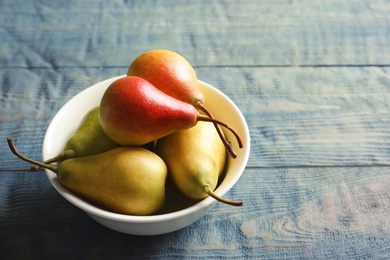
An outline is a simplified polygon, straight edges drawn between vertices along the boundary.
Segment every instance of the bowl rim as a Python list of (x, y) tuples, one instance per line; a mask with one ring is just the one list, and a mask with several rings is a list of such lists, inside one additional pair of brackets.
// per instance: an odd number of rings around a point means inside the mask
[[(67, 200), (77, 207), (86, 212), (102, 218), (121, 222), (142, 223), (148, 223), (165, 222), (179, 218), (199, 211), (208, 207), (217, 202), (215, 199), (210, 196), (188, 207), (177, 211), (153, 215), (142, 216), (121, 214), (109, 211), (89, 203), (64, 187), (59, 183), (56, 177), (52, 178), (53, 172), (45, 168), (45, 170), (47, 177), (56, 190)], [(217, 187), (215, 193), (220, 196), (224, 196), (236, 183), (244, 172), (249, 158), (250, 150), (250, 135), (248, 126), (244, 116), (235, 103), (226, 95), (218, 89), (203, 81), (199, 80), (197, 81), (210, 90), (217, 92), (217, 94), (222, 96), (234, 109), (242, 122), (246, 137), (243, 141), (244, 147), (246, 147), (241, 156), (243, 156), (243, 162), (237, 170), (240, 173), (235, 175), (227, 185)], [(43, 148), (46, 147), (56, 122), (60, 116), (66, 113), (67, 107), (69, 106), (88, 91), (92, 91), (95, 88), (103, 84), (109, 85), (108, 83), (127, 75), (120, 75), (96, 83), (79, 92), (64, 104), (51, 120), (45, 134), (43, 144)], [(42, 154), (45, 161), (45, 150), (44, 148)]]

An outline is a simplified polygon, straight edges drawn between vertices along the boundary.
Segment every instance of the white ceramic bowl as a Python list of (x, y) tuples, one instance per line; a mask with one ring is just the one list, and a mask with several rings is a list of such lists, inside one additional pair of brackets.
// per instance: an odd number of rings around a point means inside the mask
[[(57, 191), (67, 200), (84, 211), (94, 220), (107, 227), (120, 232), (137, 235), (154, 235), (167, 233), (178, 230), (191, 224), (207, 213), (216, 202), (216, 200), (210, 197), (200, 201), (191, 201), (181, 197), (182, 201), (176, 201), (180, 197), (174, 190), (171, 196), (175, 198), (175, 202), (173, 207), (168, 207), (156, 215), (146, 216), (136, 216), (119, 214), (111, 212), (92, 204), (76, 195), (65, 188), (57, 181), (56, 174), (48, 170), (45, 170), (48, 178)], [(227, 138), (232, 141), (233, 147), (238, 155), (236, 159), (229, 158), (225, 177), (215, 191), (219, 196), (224, 196), (233, 186), (238, 180), (242, 174), (246, 166), (248, 160), (250, 149), (250, 137), (248, 127), (244, 117), (235, 104), (225, 95), (215, 88), (203, 82), (199, 81), (200, 87), (206, 97), (206, 106), (212, 113), (214, 117), (228, 124), (238, 132), (242, 139), (244, 147), (242, 149), (238, 148), (237, 143), (234, 137), (229, 131), (225, 131)], [(45, 134), (43, 146), (43, 159), (46, 160), (59, 154), (63, 149), (65, 143), (79, 125), (82, 119), (88, 111), (94, 107), (99, 105), (102, 96), (107, 87), (115, 80), (124, 76), (118, 76), (98, 83), (86, 89), (78, 94), (69, 101), (60, 109), (51, 122)], [(226, 207), (232, 207), (227, 204)]]

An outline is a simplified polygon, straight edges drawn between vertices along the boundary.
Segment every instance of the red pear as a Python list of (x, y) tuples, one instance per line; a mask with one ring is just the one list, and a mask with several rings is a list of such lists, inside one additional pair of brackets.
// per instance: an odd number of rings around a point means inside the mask
[[(213, 118), (212, 114), (205, 108), (205, 97), (199, 88), (197, 76), (191, 64), (181, 55), (175, 52), (167, 50), (158, 49), (144, 52), (135, 59), (128, 68), (127, 76), (137, 76), (145, 79), (162, 91), (167, 94), (178, 99), (193, 105), (194, 107), (203, 112), (211, 118)], [(220, 137), (231, 156), (235, 158), (236, 154), (231, 146), (231, 143), (227, 141), (216, 124), (215, 126)], [(240, 138), (236, 135), (240, 148), (243, 146)]]
[(99, 118), (102, 127), (105, 133), (113, 140), (119, 144), (129, 146), (143, 145), (182, 129), (187, 129), (195, 125), (199, 121), (207, 121), (215, 123), (227, 128), (234, 134), (237, 135), (230, 127), (219, 121), (200, 114), (195, 107), (188, 103), (184, 102), (162, 92), (149, 82), (143, 78), (132, 76), (125, 76), (111, 83), (103, 95), (100, 105)]
[(175, 52), (167, 50), (158, 49), (144, 52), (137, 57), (128, 68), (127, 76), (137, 76), (147, 80), (156, 87), (167, 94), (185, 102), (192, 104), (195, 104), (199, 101), (205, 104), (205, 98), (198, 86), (198, 81), (197, 76), (193, 68), (187, 60), (182, 56)]

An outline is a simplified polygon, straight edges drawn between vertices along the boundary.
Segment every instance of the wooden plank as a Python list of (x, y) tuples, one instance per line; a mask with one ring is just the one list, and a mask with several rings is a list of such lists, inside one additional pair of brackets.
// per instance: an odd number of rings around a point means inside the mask
[(302, 0), (298, 1), (200, 1), (191, 4), (171, 0), (154, 3), (150, 1), (128, 2), (109, 1), (99, 5), (89, 1), (78, 2), (58, 9), (56, 4), (38, 3), (33, 6), (22, 1), (2, 2), (0, 6), (2, 10), (0, 35), (2, 54), (0, 65), (15, 67), (41, 67), (128, 66), (130, 61), (143, 51), (155, 48), (167, 48), (181, 53), (197, 66), (278, 66), (301, 65), (388, 66), (390, 61), (389, 42), (389, 25), (390, 20), (388, 4), (381, 1), (362, 0), (358, 1), (337, 0), (321, 1)]
[(246, 117), (251, 134), (252, 144), (251, 157), (249, 165), (263, 167), (309, 165), (325, 166), (334, 165), (388, 165), (389, 160), (390, 140), (389, 124), (390, 94), (389, 89), (390, 81), (388, 68), (330, 67), (305, 68), (297, 67), (287, 68), (222, 68), (218, 69), (202, 68), (197, 68), (198, 76), (226, 93), (238, 106)]
[(386, 239), (390, 225), (388, 218), (389, 210), (388, 202), (390, 194), (387, 187), (390, 183), (389, 169), (385, 167), (341, 168), (306, 168), (284, 169), (255, 169), (247, 170), (246, 174), (234, 195), (238, 197), (248, 194), (250, 200), (245, 218), (240, 228), (244, 235), (248, 238), (247, 243), (255, 248), (303, 248), (307, 258), (318, 257), (322, 259), (329, 258), (375, 258), (376, 254), (387, 259), (390, 240)]
[[(162, 1), (27, 1), (0, 1), (0, 136), (2, 144), (0, 151), (0, 255), (6, 258), (69, 258), (69, 254), (76, 258), (100, 258), (107, 255), (114, 258), (213, 259), (217, 258), (290, 259), (390, 259), (389, 218), (390, 100), (389, 3), (382, 0), (340, 0), (212, 1), (180, 2), (172, 0)], [(36, 159), (41, 158), (41, 146), (46, 128), (56, 111), (74, 95), (95, 83), (113, 76), (124, 74), (131, 60), (142, 51), (154, 48), (167, 48), (182, 53), (194, 66), (200, 79), (220, 89), (236, 103), (247, 119), (252, 139), (249, 163), (241, 179), (225, 197), (232, 200), (244, 200), (245, 206), (240, 208), (218, 204), (203, 218), (186, 228), (174, 233), (152, 237), (142, 237), (120, 234), (98, 224), (62, 198), (51, 185), (42, 171), (36, 173), (28, 172), (29, 165), (15, 157), (6, 146), (5, 138), (9, 136), (16, 138), (19, 150)]]
[[(5, 253), (23, 258), (29, 255), (52, 256), (76, 247), (88, 248), (88, 256), (106, 252), (115, 257), (126, 257), (130, 252), (133, 258), (173, 258), (201, 258), (208, 259), (216, 257), (235, 258), (316, 258), (325, 259), (388, 258), (390, 250), (390, 221), (388, 217), (390, 213), (389, 200), (390, 171), (388, 167), (362, 167), (306, 168), (266, 169), (248, 168), (236, 185), (225, 197), (234, 200), (243, 200), (245, 204), (239, 208), (217, 203), (207, 215), (192, 225), (174, 233), (153, 237), (143, 237), (123, 235), (100, 226), (57, 194), (45, 177), (28, 173), (14, 173), (16, 177), (3, 180), (9, 185), (3, 185), (8, 191), (0, 194), (13, 194), (11, 198), (0, 198), (8, 201), (7, 207), (2, 209), (0, 225), (1, 229), (0, 236), (2, 243), (0, 251)], [(92, 240), (74, 240), (78, 235), (87, 233)], [(78, 250), (75, 256), (84, 256), (82, 251)], [(23, 245), (26, 250), (13, 250)], [(38, 244), (51, 245), (44, 248)]]
[[(328, 67), (316, 68), (301, 68), (297, 67), (281, 68), (210, 68), (198, 67), (196, 70), (200, 79), (209, 83), (222, 91), (232, 99), (242, 111), (248, 123), (252, 139), (249, 166), (267, 167), (352, 165), (388, 165), (390, 145), (390, 116), (389, 68), (364, 68), (332, 68)], [(94, 68), (84, 69), (65, 68), (54, 71), (46, 69), (16, 69), (4, 72), (2, 76), (4, 93), (1, 99), (0, 110), (8, 112), (0, 114), (1, 120), (8, 124), (1, 124), (0, 129), (6, 134), (19, 137), (20, 149), (34, 147), (32, 156), (40, 156), (41, 143), (47, 126), (57, 110), (77, 93), (101, 80), (125, 73), (125, 68), (98, 69)], [(13, 156), (6, 150), (0, 152), (7, 162)]]

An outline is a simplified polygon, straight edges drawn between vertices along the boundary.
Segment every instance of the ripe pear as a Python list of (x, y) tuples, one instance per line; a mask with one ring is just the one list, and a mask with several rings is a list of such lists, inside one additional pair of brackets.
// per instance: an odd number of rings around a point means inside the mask
[(60, 183), (71, 191), (104, 207), (113, 212), (122, 214), (139, 215), (149, 215), (154, 213), (163, 206), (165, 199), (165, 183), (167, 175), (167, 167), (163, 160), (154, 153), (146, 149), (139, 147), (123, 147), (115, 148), (100, 154), (82, 157), (68, 159), (56, 165), (47, 164), (38, 162), (24, 156), (17, 151), (11, 138), (8, 138), (8, 143), (12, 152), (20, 158), (28, 162), (36, 164), (55, 172)]
[(181, 192), (186, 196), (192, 199), (202, 199), (211, 196), (220, 201), (232, 205), (241, 206), (243, 202), (234, 202), (226, 200), (218, 196), (213, 192), (218, 184), (219, 177), (223, 172), (226, 161), (226, 150), (223, 144), (219, 140), (219, 136), (216, 132), (213, 125), (204, 122), (200, 122), (195, 126), (185, 130), (178, 131), (172, 134), (157, 140), (155, 150), (156, 154), (160, 156), (165, 162), (168, 168), (168, 176)]
[[(189, 62), (184, 57), (177, 53), (172, 51), (161, 49), (147, 51), (139, 55), (130, 65), (127, 72), (127, 76), (137, 76), (145, 79), (162, 91), (167, 94), (178, 99), (193, 105), (199, 110), (203, 112), (213, 119), (213, 116), (205, 106), (205, 97), (198, 85), (198, 79), (195, 71)], [(237, 155), (233, 149), (230, 142), (225, 139), (220, 129), (215, 125), (218, 133), (227, 150), (232, 157), (236, 158)], [(240, 149), (243, 145), (239, 136), (236, 136)]]
[(199, 88), (197, 76), (195, 71), (189, 62), (184, 57), (177, 53), (172, 51), (161, 49), (150, 50), (143, 53), (136, 57), (130, 65), (127, 72), (127, 76), (137, 76), (145, 79), (165, 93), (190, 104), (195, 104), (199, 101), (205, 104), (205, 97)]
[[(115, 142), (107, 136), (101, 127), (99, 120), (99, 107), (95, 107), (88, 112), (85, 116), (73, 135), (69, 138), (65, 145), (63, 152), (57, 156), (52, 158), (45, 161), (46, 164), (65, 160), (70, 158), (81, 157), (92, 155), (104, 152), (111, 149), (121, 146)], [(32, 170), (36, 170), (40, 168), (35, 164), (32, 168)]]
[(198, 121), (207, 121), (216, 123), (226, 128), (236, 135), (238, 135), (234, 130), (224, 123), (212, 118), (200, 114), (196, 108), (190, 104), (177, 99), (162, 92), (145, 79), (134, 76), (125, 76), (112, 82), (104, 93), (100, 103), (99, 118), (103, 131), (113, 140), (118, 143), (125, 146), (131, 146), (142, 145), (157, 140), (157, 139), (182, 129), (186, 129), (196, 125)]

